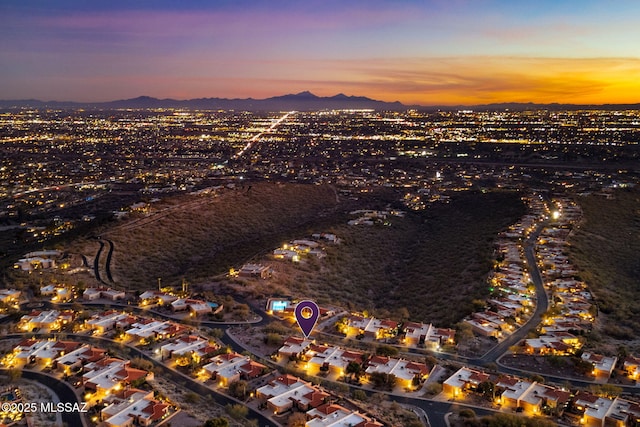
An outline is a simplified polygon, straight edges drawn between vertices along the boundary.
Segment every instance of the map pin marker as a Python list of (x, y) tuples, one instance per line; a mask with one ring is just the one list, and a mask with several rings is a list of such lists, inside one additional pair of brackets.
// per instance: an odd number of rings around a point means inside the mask
[(298, 303), (295, 309), (295, 317), (298, 324), (306, 338), (310, 335), (316, 324), (320, 314), (319, 306), (313, 301), (305, 300)]

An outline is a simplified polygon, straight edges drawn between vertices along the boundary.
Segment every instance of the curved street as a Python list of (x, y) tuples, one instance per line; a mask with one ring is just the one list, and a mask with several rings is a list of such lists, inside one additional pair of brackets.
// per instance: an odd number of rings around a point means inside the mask
[[(511, 346), (516, 344), (540, 324), (543, 315), (548, 309), (549, 302), (540, 271), (537, 265), (534, 248), (536, 240), (547, 223), (543, 221), (524, 243), (524, 252), (529, 273), (536, 290), (536, 308), (527, 322), (520, 328), (479, 358), (468, 358), (440, 353), (435, 356), (443, 359), (456, 360), (470, 366), (485, 366), (490, 363), (497, 363), (498, 372), (519, 376), (523, 376), (523, 371), (498, 364), (499, 360)], [(265, 325), (276, 320), (260, 308), (250, 304), (253, 311), (259, 314), (261, 318), (254, 322), (233, 322), (191, 321), (187, 319), (180, 319), (168, 314), (132, 305), (108, 303), (111, 307), (116, 306), (140, 314), (149, 314), (166, 320), (177, 321), (193, 326), (204, 326), (220, 329), (225, 332), (219, 340), (238, 354), (252, 350), (237, 341), (226, 331), (229, 327), (249, 324), (255, 326)], [(384, 393), (390, 400), (407, 405), (412, 405), (421, 409), (427, 414), (430, 425), (434, 427), (447, 427), (445, 415), (461, 407), (471, 408), (480, 416), (493, 414), (495, 410), (465, 404), (460, 402), (435, 400), (419, 397)], [(188, 381), (189, 387), (202, 396), (212, 395), (218, 404), (225, 405), (231, 403), (242, 403), (168, 367), (135, 347), (126, 346), (137, 355), (152, 362), (162, 370), (163, 374), (175, 381)], [(72, 335), (80, 340), (98, 345), (124, 346), (106, 338), (82, 335)], [(549, 382), (562, 383), (568, 381), (579, 387), (586, 387), (594, 383), (575, 379), (546, 375), (541, 375)], [(261, 425), (280, 425), (274, 421), (255, 411), (250, 409), (250, 417), (260, 420)], [(256, 357), (276, 370), (282, 368), (269, 359)], [(625, 393), (635, 394), (640, 392), (636, 387), (622, 386)], [(351, 385), (347, 386), (352, 390), (363, 390), (368, 394), (378, 393), (378, 391), (365, 389)], [(56, 305), (45, 302), (44, 306), (57, 307), (65, 307), (71, 304)], [(85, 306), (103, 306), (105, 303), (90, 303)], [(408, 353), (418, 353), (409, 349)], [(104, 245), (101, 241), (101, 250)]]
[[(153, 363), (155, 367), (162, 371), (162, 376), (169, 378), (173, 381), (179, 383), (184, 383), (186, 380), (187, 388), (195, 392), (205, 399), (213, 398), (217, 404), (224, 406), (230, 404), (242, 404), (244, 403), (234, 398), (219, 392), (197, 381), (191, 377), (169, 367), (160, 361), (135, 347), (117, 342), (107, 338), (77, 334), (65, 334), (67, 338), (72, 338), (77, 341), (86, 343), (103, 348), (116, 348), (125, 349), (131, 357), (140, 357)], [(279, 424), (259, 412), (247, 407), (249, 411), (248, 419), (257, 419), (260, 426), (271, 427), (277, 427)], [(63, 384), (67, 389), (71, 389), (68, 384), (41, 373), (22, 369), (23, 377), (28, 378), (26, 374), (31, 375), (39, 375), (48, 377), (49, 382), (53, 381)], [(57, 334), (43, 334), (37, 333), (29, 335), (42, 339), (55, 338)], [(24, 338), (25, 334), (10, 334), (3, 337), (3, 339), (20, 339)], [(67, 401), (78, 401), (77, 395), (73, 391), (73, 398)], [(70, 423), (74, 426), (83, 424)], [(64, 387), (59, 389), (64, 391)], [(66, 393), (65, 396), (69, 397)]]
[(531, 280), (534, 283), (536, 291), (536, 307), (533, 313), (529, 319), (525, 324), (486, 353), (482, 357), (474, 359), (469, 359), (469, 363), (477, 365), (483, 366), (489, 363), (496, 363), (503, 354), (507, 352), (509, 348), (524, 339), (531, 330), (535, 330), (542, 321), (542, 316), (548, 309), (548, 298), (540, 272), (536, 262), (535, 251), (535, 242), (542, 231), (548, 222), (542, 222), (524, 243), (524, 251)]
[(96, 279), (100, 282), (102, 282), (99, 269), (99, 258), (100, 260), (101, 253), (104, 247), (104, 243), (102, 240), (98, 239), (96, 240), (99, 242), (100, 246), (98, 250), (94, 259), (94, 274)]
[[(67, 383), (47, 374), (39, 372), (27, 370), (21, 370), (21, 374), (22, 378), (34, 381), (44, 385), (53, 391), (57, 395), (61, 402), (80, 403), (82, 402), (71, 386)], [(72, 412), (62, 411), (60, 414), (65, 425), (72, 426), (86, 426), (86, 420), (81, 414), (81, 412)], [(5, 372), (8, 370), (1, 367), (0, 372)]]

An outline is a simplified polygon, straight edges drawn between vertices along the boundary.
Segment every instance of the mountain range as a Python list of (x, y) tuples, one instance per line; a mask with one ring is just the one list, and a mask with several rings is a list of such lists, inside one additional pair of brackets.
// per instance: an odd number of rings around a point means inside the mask
[(166, 99), (161, 99), (145, 96), (129, 99), (106, 102), (92, 103), (28, 100), (0, 100), (0, 108), (18, 108), (22, 107), (77, 108), (115, 109), (143, 109), (176, 108), (208, 110), (272, 111), (308, 111), (334, 109), (367, 109), (401, 111), (409, 108), (399, 102), (389, 102), (374, 100), (366, 97), (350, 96), (340, 94), (330, 97), (320, 97), (306, 91), (295, 94), (291, 94), (263, 99), (255, 99), (199, 98), (186, 100)]
[(0, 100), (0, 108), (4, 109), (21, 108), (86, 108), (107, 110), (112, 109), (146, 109), (175, 108), (201, 110), (275, 111), (310, 111), (340, 109), (366, 109), (390, 111), (404, 111), (408, 109), (415, 109), (423, 111), (454, 111), (462, 109), (467, 109), (479, 111), (499, 111), (510, 110), (514, 111), (541, 110), (559, 111), (564, 110), (596, 110), (640, 110), (640, 104), (607, 104), (599, 105), (517, 103), (500, 103), (479, 105), (433, 106), (407, 105), (397, 102), (387, 102), (359, 96), (349, 96), (342, 94), (329, 97), (319, 97), (308, 91), (295, 94), (290, 94), (263, 99), (198, 98), (186, 100), (162, 99), (146, 96), (141, 96), (136, 98), (104, 102), (87, 103), (68, 101), (42, 101), (33, 99), (23, 100)]

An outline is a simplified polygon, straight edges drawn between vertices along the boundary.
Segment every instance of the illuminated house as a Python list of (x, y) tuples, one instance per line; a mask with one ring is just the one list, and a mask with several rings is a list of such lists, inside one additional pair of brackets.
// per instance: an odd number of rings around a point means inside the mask
[(210, 344), (208, 340), (202, 338), (194, 335), (187, 335), (178, 338), (172, 342), (161, 346), (161, 353), (163, 358), (169, 358), (190, 355), (196, 363), (199, 363), (202, 358), (208, 354), (215, 352), (217, 350), (217, 346)]
[(543, 406), (547, 405), (552, 408), (563, 407), (568, 401), (571, 395), (569, 391), (564, 391), (559, 389), (534, 382), (525, 381), (513, 378), (504, 378), (496, 383), (496, 387), (503, 389), (499, 402), (505, 407), (513, 409), (522, 408), (524, 415), (533, 416), (542, 414)]
[(350, 316), (347, 321), (347, 335), (364, 335), (365, 338), (376, 339), (390, 338), (396, 336), (398, 331), (398, 322), (387, 320), (382, 320), (371, 317), (370, 318), (366, 318), (359, 316)]
[(32, 331), (36, 329), (40, 329), (44, 331), (56, 331), (60, 330), (62, 326), (72, 321), (74, 313), (70, 311), (62, 312), (55, 310), (42, 311), (34, 310), (27, 314), (22, 316), (18, 326), (21, 329), (25, 331)]
[(73, 292), (68, 288), (64, 286), (47, 285), (40, 288), (40, 294), (43, 296), (50, 297), (52, 302), (64, 302), (69, 300), (73, 298)]
[(490, 377), (489, 374), (463, 367), (459, 369), (456, 373), (443, 382), (443, 393), (447, 396), (452, 398), (461, 397), (466, 390), (475, 390), (480, 383), (488, 381)]
[(91, 317), (86, 322), (87, 327), (101, 334), (113, 329), (117, 326), (119, 322), (130, 317), (127, 313), (119, 312), (114, 310), (110, 310)]
[(251, 277), (265, 279), (270, 277), (272, 273), (271, 267), (254, 264), (244, 264), (238, 273), (238, 276), (243, 277)]
[(132, 339), (166, 339), (175, 336), (179, 333), (184, 331), (188, 328), (169, 321), (159, 321), (146, 318), (138, 319), (138, 322), (132, 324), (130, 329), (128, 329), (124, 332)]
[(149, 426), (162, 420), (168, 416), (169, 412), (169, 405), (158, 401), (153, 398), (153, 391), (145, 391), (133, 388), (122, 390), (105, 399), (106, 406), (102, 409), (101, 414), (103, 420), (106, 426), (111, 427), (127, 427), (136, 425), (145, 426)]
[(301, 411), (305, 411), (322, 405), (330, 395), (309, 383), (290, 375), (281, 375), (264, 386), (256, 389), (256, 397), (266, 402), (267, 406), (276, 414), (280, 414), (289, 410), (295, 406)]
[(14, 268), (19, 269), (23, 271), (31, 271), (39, 269), (51, 269), (56, 267), (56, 261), (52, 259), (40, 257), (28, 257), (26, 258), (20, 259), (14, 264)]
[(60, 355), (73, 350), (81, 345), (80, 343), (63, 341), (41, 340), (23, 340), (14, 348), (15, 360), (23, 364), (36, 363), (41, 363), (51, 367), (54, 360)]
[(19, 301), (21, 295), (21, 291), (13, 289), (0, 289), (0, 302), (7, 303), (5, 304), (15, 303)]
[(247, 356), (243, 356), (236, 353), (225, 353), (213, 357), (209, 363), (202, 368), (215, 380), (218, 381), (221, 385), (226, 387), (231, 383), (241, 379), (252, 379), (261, 375), (267, 367), (254, 361)]
[(640, 359), (633, 356), (628, 356), (625, 360), (623, 364), (623, 368), (629, 377), (634, 380), (638, 379), (640, 364)]
[(309, 410), (306, 414), (309, 419), (304, 426), (309, 427), (346, 427), (350, 426), (365, 427), (382, 427), (382, 424), (360, 413), (351, 411), (337, 404), (324, 404), (316, 408)]
[(101, 287), (97, 288), (87, 288), (83, 293), (83, 299), (91, 301), (96, 300), (102, 298), (114, 301), (121, 299), (124, 299), (126, 295), (124, 291), (120, 291), (105, 287)]
[(618, 398), (613, 399), (600, 397), (583, 392), (578, 392), (573, 401), (573, 406), (582, 416), (580, 420), (580, 424), (588, 427), (625, 427), (629, 425), (636, 425), (638, 420), (640, 420), (640, 407), (637, 403)]
[(273, 254), (274, 258), (279, 259), (290, 260), (294, 262), (295, 262), (299, 261), (299, 257), (298, 252), (294, 251), (295, 250), (283, 249), (274, 249)]
[(593, 374), (597, 377), (604, 377), (608, 378), (612, 373), (617, 361), (617, 357), (610, 357), (599, 355), (589, 352), (584, 352), (581, 357), (582, 360), (589, 362), (593, 364)]
[(104, 397), (115, 391), (117, 392), (133, 381), (141, 379), (153, 380), (153, 373), (138, 369), (130, 368), (129, 361), (113, 358), (106, 358), (98, 361), (89, 363), (85, 365), (85, 372), (82, 377), (82, 381), (86, 391), (93, 392), (99, 396)]
[(359, 364), (363, 364), (363, 354), (358, 352), (349, 351), (336, 347), (326, 346), (310, 345), (304, 355), (305, 359), (307, 359), (308, 373), (313, 375), (322, 368), (328, 369), (332, 373), (338, 376), (343, 376), (349, 363), (354, 362)]
[(558, 332), (540, 336), (537, 338), (525, 339), (524, 341), (525, 351), (530, 354), (538, 354), (545, 355), (549, 354), (556, 355), (564, 355), (571, 354), (582, 345), (582, 344), (579, 338), (567, 332)]
[(425, 347), (429, 349), (436, 350), (443, 344), (454, 344), (455, 330), (436, 328), (430, 324), (426, 324), (410, 322), (404, 322), (403, 329), (405, 335), (404, 340), (405, 345), (412, 347)]
[(71, 375), (73, 372), (78, 370), (85, 364), (98, 361), (104, 359), (106, 356), (106, 350), (93, 347), (89, 345), (83, 345), (63, 355), (61, 355), (54, 360), (54, 366), (59, 371), (67, 375)]
[(196, 316), (206, 314), (214, 312), (213, 311), (212, 307), (205, 301), (198, 300), (194, 299), (177, 299), (171, 303), (171, 309), (174, 311), (183, 311), (188, 309), (192, 315)]
[(164, 305), (169, 304), (174, 301), (178, 299), (178, 297), (163, 292), (151, 290), (149, 290), (142, 293), (139, 297), (139, 301), (141, 305), (153, 305), (157, 304)]
[(390, 358), (381, 356), (372, 356), (368, 362), (368, 366), (365, 372), (368, 374), (374, 373), (381, 373), (394, 375), (399, 380), (399, 385), (405, 388), (411, 388), (415, 379), (422, 381), (429, 375), (429, 369), (425, 364), (399, 359)]
[(313, 342), (312, 340), (294, 337), (290, 337), (285, 340), (282, 347), (277, 351), (280, 356), (292, 358), (301, 356), (302, 354)]

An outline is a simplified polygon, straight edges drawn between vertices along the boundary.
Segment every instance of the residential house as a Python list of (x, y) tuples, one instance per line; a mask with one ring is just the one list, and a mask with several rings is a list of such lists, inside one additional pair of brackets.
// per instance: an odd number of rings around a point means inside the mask
[(609, 378), (614, 369), (617, 362), (617, 357), (609, 357), (589, 352), (584, 352), (581, 357), (584, 360), (593, 364), (593, 372), (594, 376), (602, 378)]
[(93, 316), (85, 322), (87, 327), (95, 331), (99, 334), (103, 334), (107, 331), (114, 329), (120, 321), (129, 318), (130, 315), (126, 313), (120, 312), (113, 310), (108, 310), (97, 315)]
[(166, 339), (174, 336), (178, 333), (187, 329), (186, 328), (169, 321), (160, 321), (147, 318), (143, 318), (131, 325), (131, 328), (126, 330), (125, 332), (128, 337), (134, 340), (141, 340)]
[(17, 303), (19, 300), (21, 295), (21, 291), (13, 289), (0, 289), (0, 302), (7, 304)]
[(345, 375), (347, 366), (352, 362), (363, 364), (363, 354), (358, 352), (348, 351), (337, 347), (313, 345), (310, 345), (305, 353), (305, 359), (307, 359), (307, 372), (312, 375), (316, 374), (322, 369), (326, 369), (338, 377)]
[(250, 359), (250, 357), (240, 355), (236, 353), (225, 353), (216, 356), (211, 359), (210, 363), (206, 364), (203, 368), (213, 379), (219, 382), (221, 386), (227, 387), (230, 383), (243, 379), (252, 379), (261, 375), (267, 367)]
[(282, 347), (278, 350), (278, 354), (283, 357), (293, 358), (297, 358), (301, 356), (306, 349), (308, 347), (314, 342), (308, 339), (293, 337), (288, 337), (284, 342)]
[(347, 335), (362, 335), (366, 338), (373, 339), (380, 339), (393, 337), (397, 335), (399, 323), (398, 322), (387, 320), (382, 320), (371, 317), (367, 318), (359, 316), (350, 316), (347, 320)]
[(403, 326), (404, 338), (405, 345), (412, 347), (425, 347), (431, 350), (438, 350), (442, 344), (454, 344), (455, 330), (450, 329), (436, 328), (430, 324), (426, 324), (410, 322), (405, 322)]
[(142, 293), (139, 297), (139, 302), (141, 306), (150, 305), (156, 305), (154, 304), (164, 305), (169, 304), (178, 299), (178, 297), (162, 292), (153, 290), (149, 290)]
[(98, 348), (85, 344), (71, 351), (61, 355), (54, 360), (53, 366), (59, 371), (66, 375), (71, 375), (72, 373), (77, 371), (85, 365), (83, 364), (96, 362), (105, 358), (107, 353), (105, 349)]
[(443, 392), (447, 397), (454, 398), (462, 397), (463, 393), (467, 390), (475, 390), (480, 383), (490, 380), (489, 374), (464, 367), (462, 367), (453, 375), (443, 382)]
[(207, 340), (195, 335), (186, 335), (178, 338), (172, 342), (161, 346), (161, 354), (163, 358), (173, 358), (187, 355), (191, 356), (196, 363), (200, 363), (203, 357), (216, 351), (218, 347), (212, 344)]
[(305, 425), (307, 427), (346, 427), (350, 426), (365, 427), (382, 427), (382, 424), (363, 414), (349, 410), (339, 405), (327, 403), (310, 410), (306, 413), (308, 420)]
[(110, 427), (149, 426), (166, 418), (169, 414), (169, 405), (158, 401), (153, 398), (153, 391), (145, 391), (133, 388), (119, 391), (105, 399), (106, 406), (101, 411), (101, 416), (106, 426)]
[(544, 406), (563, 410), (572, 393), (563, 390), (534, 382), (525, 381), (513, 378), (503, 378), (496, 383), (496, 387), (503, 390), (499, 398), (500, 403), (505, 407), (513, 409), (522, 408), (525, 415), (532, 416), (538, 416), (542, 414)]
[(270, 267), (256, 264), (244, 264), (238, 273), (238, 276), (243, 277), (252, 277), (264, 279), (271, 277), (272, 271)]
[(86, 391), (94, 393), (101, 399), (113, 392), (119, 391), (132, 382), (141, 379), (145, 379), (149, 380), (153, 379), (153, 373), (129, 367), (131, 362), (115, 358), (105, 358), (98, 361), (85, 364), (85, 372), (82, 377), (82, 382)]
[(96, 300), (101, 298), (108, 299), (114, 301), (124, 299), (126, 295), (124, 291), (120, 291), (116, 290), (106, 287), (100, 287), (98, 288), (87, 288), (83, 293), (83, 299), (91, 301)]
[(623, 367), (624, 371), (625, 371), (629, 378), (634, 379), (632, 380), (637, 380), (640, 372), (640, 358), (633, 356), (629, 356), (624, 360)]
[(47, 366), (52, 366), (55, 359), (60, 355), (73, 350), (82, 344), (78, 343), (65, 341), (41, 340), (23, 340), (14, 348), (15, 360), (22, 364), (27, 364), (36, 363), (43, 364)]
[(302, 411), (306, 411), (319, 406), (323, 404), (330, 395), (310, 383), (287, 374), (277, 377), (266, 385), (261, 387), (256, 390), (256, 397), (266, 402), (267, 406), (276, 414), (281, 414), (295, 407)]
[(406, 388), (413, 388), (413, 384), (414, 380), (422, 381), (429, 375), (429, 369), (425, 364), (411, 361), (380, 356), (374, 356), (369, 359), (367, 368), (365, 372), (368, 374), (377, 373), (381, 373), (393, 375), (397, 378), (401, 387)]
[(29, 313), (22, 316), (17, 327), (25, 331), (32, 331), (38, 329), (44, 332), (55, 331), (59, 331), (63, 325), (73, 321), (73, 312), (69, 311), (64, 312), (60, 312), (56, 310), (50, 310), (44, 311), (34, 310)]

